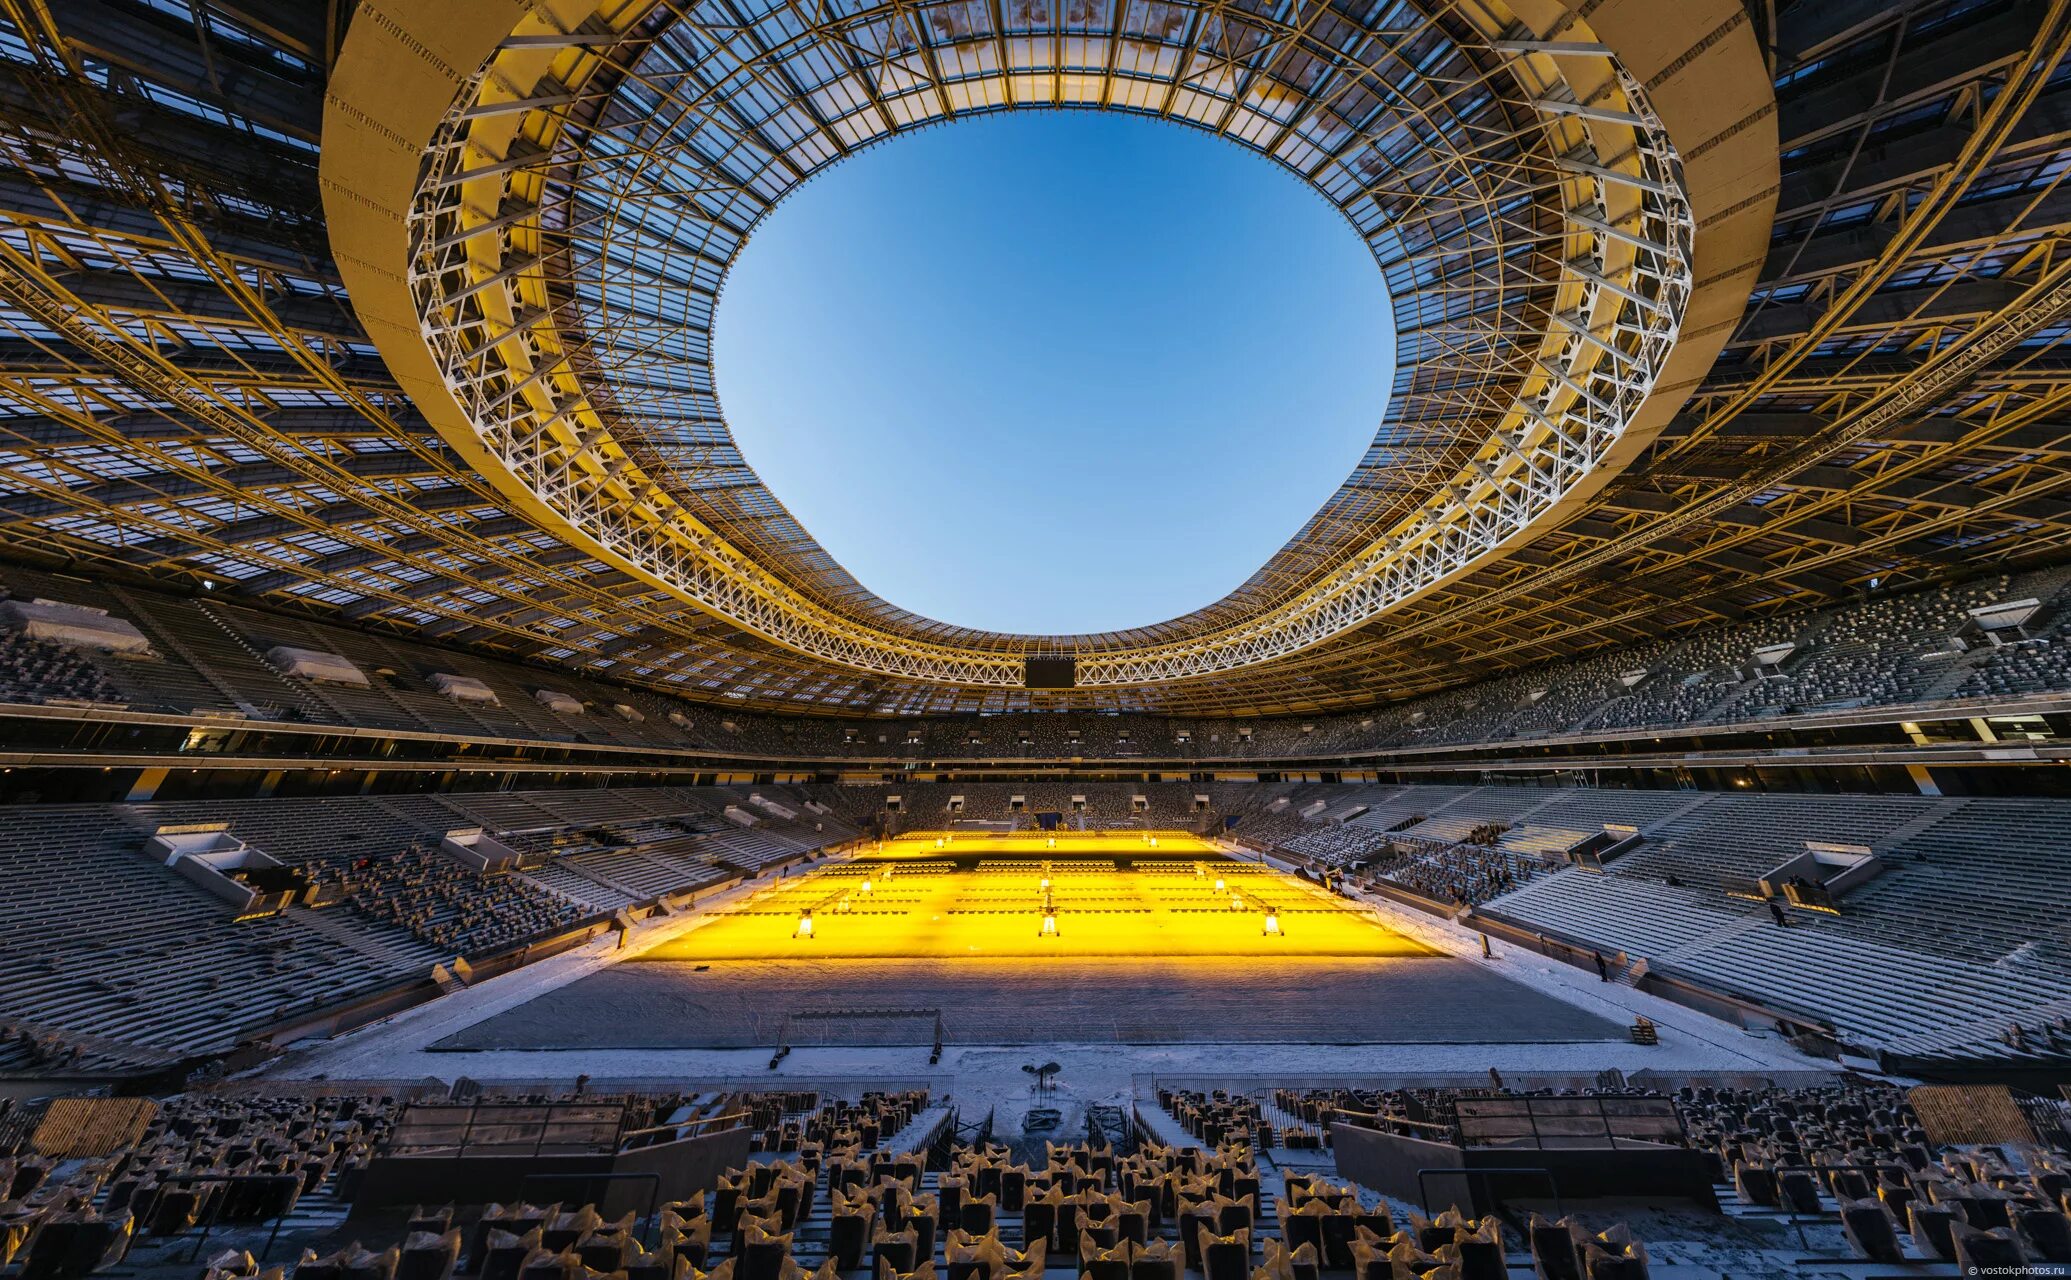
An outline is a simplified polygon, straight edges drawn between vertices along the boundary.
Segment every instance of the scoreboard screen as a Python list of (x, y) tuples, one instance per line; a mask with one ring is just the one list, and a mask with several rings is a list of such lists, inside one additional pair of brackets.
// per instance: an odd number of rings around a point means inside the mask
[(1030, 657), (1025, 658), (1024, 686), (1031, 689), (1070, 689), (1076, 687), (1076, 660), (1070, 656), (1056, 657)]

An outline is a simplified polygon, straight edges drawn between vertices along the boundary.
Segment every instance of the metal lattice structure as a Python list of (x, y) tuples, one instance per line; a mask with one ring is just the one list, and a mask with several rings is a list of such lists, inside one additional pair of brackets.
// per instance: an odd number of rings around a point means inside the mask
[[(2063, 549), (2063, 311), (2064, 5), (2023, 3), (1728, 6), (1640, 54), (1615, 5), (1551, 7), (976, 3), (835, 9), (636, 3), (498, 32), (463, 66), (401, 6), (9, 0), (0, 46), (0, 400), (0, 518), (19, 553), (156, 577), (705, 696), (779, 708), (927, 712), (1057, 706), (1260, 712), (1358, 705), (1597, 646)], [(1398, 305), (1402, 370), (1374, 451), (1300, 537), (1226, 601), (1140, 632), (1039, 640), (1079, 654), (1082, 689), (1044, 694), (1018, 688), (1028, 638), (952, 629), (885, 606), (831, 563), (738, 459), (712, 397), (704, 341), (719, 277), (759, 217), (813, 171), (903, 130), (977, 111), (1075, 104), (1169, 116), (1262, 151), (1318, 185), (1370, 241)], [(419, 140), (387, 126), (334, 70), (356, 40), (385, 40), (445, 88)], [(324, 185), (341, 132), (414, 168), (402, 210), (371, 185)], [(393, 262), (341, 248), (353, 208), (403, 227)], [(408, 300), (408, 333), (366, 275)], [(421, 367), (394, 358), (399, 340), (423, 347)]]
[[(1218, 610), (1138, 634), (1047, 639), (1077, 654), (1082, 687), (1135, 686), (1266, 664), (1341, 634), (1461, 571), (1551, 512), (1608, 457), (1654, 391), (1673, 349), (1690, 293), (1693, 225), (1673, 144), (1639, 88), (1600, 44), (1498, 40), (1502, 22), (1471, 47), (1469, 15), (1380, 5), (1363, 27), (1330, 10), (1297, 27), (1271, 14), (1171, 4), (1055, 11), (1045, 0), (999, 15), (951, 4), (916, 17), (870, 7), (807, 25), (739, 7), (740, 41), (664, 10), (625, 10), (619, 40), (519, 26), (457, 96), (431, 142), (409, 220), (415, 309), (459, 421), (440, 427), (484, 448), (496, 476), (623, 567), (791, 650), (877, 674), (965, 685), (1020, 687), (1027, 638), (954, 629), (905, 616), (844, 579), (839, 595), (789, 568), (802, 549), (736, 546), (705, 482), (711, 452), (737, 457), (712, 388), (710, 329), (721, 279), (765, 211), (822, 166), (901, 131), (1021, 103), (1140, 111), (1214, 130), (1277, 159), (1328, 197), (1373, 247), (1414, 350), (1382, 434), (1434, 459), (1422, 468), (1368, 468), (1304, 547), (1316, 574), (1275, 563)], [(1235, 69), (1268, 46), (1278, 50), (1247, 75)]]

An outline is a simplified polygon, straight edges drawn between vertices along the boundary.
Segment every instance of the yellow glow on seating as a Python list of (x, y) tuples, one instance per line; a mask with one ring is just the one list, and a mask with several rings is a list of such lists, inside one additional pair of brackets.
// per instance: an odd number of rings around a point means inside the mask
[(804, 940), (814, 960), (1046, 957), (1168, 959), (1255, 956), (1370, 957), (1431, 955), (1432, 950), (1385, 926), (1365, 908), (1270, 867), (1226, 855), (1209, 842), (1186, 833), (1160, 833), (1161, 850), (1153, 854), (1141, 832), (994, 835), (964, 832), (952, 842), (941, 832), (888, 841), (875, 852), (790, 875), (647, 953), (647, 959), (709, 962), (796, 958)]
[(952, 856), (992, 857), (1013, 854), (1052, 857), (1059, 853), (1075, 857), (1096, 856), (1143, 857), (1150, 838), (1156, 836), (1159, 852), (1175, 859), (1192, 859), (1205, 854), (1212, 861), (1228, 858), (1214, 842), (1192, 833), (1173, 831), (1150, 833), (1135, 830), (1046, 833), (1038, 832), (999, 833), (971, 831), (953, 833), (915, 832), (880, 841), (858, 855), (858, 861), (894, 864)]

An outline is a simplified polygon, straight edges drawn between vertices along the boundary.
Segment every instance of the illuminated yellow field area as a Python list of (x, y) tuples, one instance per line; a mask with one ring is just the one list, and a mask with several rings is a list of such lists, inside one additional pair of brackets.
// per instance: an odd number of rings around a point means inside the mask
[(645, 954), (649, 960), (792, 960), (822, 958), (1065, 957), (1423, 956), (1437, 954), (1341, 898), (1266, 866), (1230, 858), (1201, 838), (1180, 833), (1098, 835), (908, 836), (851, 860), (800, 875), (721, 913), (711, 922)]

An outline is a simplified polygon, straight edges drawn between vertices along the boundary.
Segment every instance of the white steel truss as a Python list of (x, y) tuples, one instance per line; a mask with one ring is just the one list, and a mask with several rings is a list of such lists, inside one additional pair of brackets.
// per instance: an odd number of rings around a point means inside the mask
[[(1660, 379), (1691, 299), (1694, 223), (1676, 150), (1639, 84), (1599, 45), (1521, 41), (1451, 6), (1436, 15), (1391, 2), (1353, 24), (1339, 10), (1067, 1), (1059, 5), (880, 5), (808, 19), (786, 5), (715, 24), (718, 8), (629, 7), (603, 29), (559, 32), (530, 17), (462, 87), (428, 149), (410, 219), (409, 279), (428, 348), (495, 482), (547, 513), (562, 535), (719, 617), (795, 651), (866, 672), (956, 685), (1018, 687), (1026, 652), (1074, 652), (1081, 688), (1189, 680), (1283, 658), (1364, 625), (1465, 572), (1534, 529), (1602, 469)], [(1389, 523), (1239, 617), (1212, 609), (1146, 636), (1031, 639), (947, 628), (846, 601), (729, 537), (707, 520), (685, 445), (731, 446), (710, 387), (708, 330), (720, 280), (755, 222), (787, 190), (858, 147), (928, 123), (1022, 104), (1144, 111), (1223, 133), (1289, 166), (1335, 203), (1370, 242), (1390, 284), (1408, 359), (1384, 430), (1446, 445), (1449, 469), (1393, 496)], [(713, 60), (754, 73), (717, 77)]]

